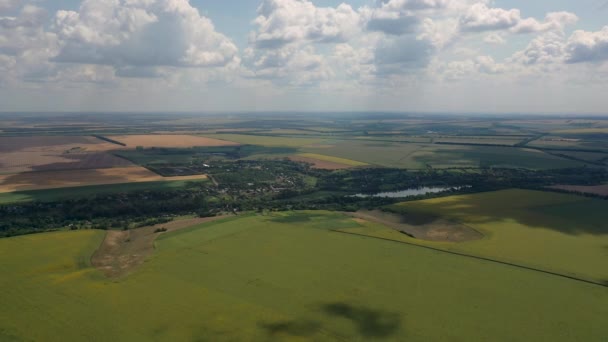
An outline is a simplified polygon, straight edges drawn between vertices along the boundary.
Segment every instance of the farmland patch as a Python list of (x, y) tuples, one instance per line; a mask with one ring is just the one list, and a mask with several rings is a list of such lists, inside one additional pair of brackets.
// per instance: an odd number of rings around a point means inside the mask
[(117, 168), (57, 171), (31, 172), (9, 175), (0, 175), (0, 192), (7, 192), (70, 187), (77, 187), (85, 185), (112, 184), (136, 182), (170, 181), (175, 180), (189, 180), (206, 179), (206, 176), (202, 175), (179, 177), (162, 177), (142, 167), (133, 166)]
[(555, 186), (551, 186), (550, 188), (562, 190), (579, 193), (592, 194), (602, 196), (608, 196), (608, 185), (585, 186), (567, 185), (557, 185)]
[(220, 139), (189, 135), (155, 135), (152, 134), (148, 135), (134, 135), (108, 136), (107, 138), (120, 142), (126, 145), (126, 148), (132, 149), (138, 147), (142, 147), (146, 148), (157, 147), (163, 148), (198, 147), (231, 146), (240, 145), (237, 143)]
[(520, 190), (506, 190), (502, 191), (470, 195), (453, 196), (428, 200), (403, 203), (389, 207), (398, 212), (414, 213), (438, 216), (463, 223), (482, 233), (486, 239), (447, 246), (436, 245), (445, 249), (529, 266), (563, 274), (576, 276), (595, 281), (608, 278), (608, 269), (604, 268), (608, 260), (603, 248), (608, 242), (608, 227), (604, 224), (608, 219), (608, 205), (606, 201), (565, 194), (547, 192)]
[[(103, 340), (298, 340), (383, 340), (434, 341), (450, 336), (458, 340), (500, 340), (600, 341), (608, 332), (604, 321), (608, 313), (608, 295), (604, 288), (537, 272), (373, 238), (335, 233), (331, 226), (346, 226), (345, 221), (353, 221), (341, 215), (319, 212), (309, 220), (285, 223), (276, 221), (274, 215), (287, 216), (291, 213), (244, 217), (208, 223), (162, 235), (157, 239), (154, 255), (126, 277), (109, 280), (89, 264), (89, 258), (104, 238), (103, 231), (83, 231), (33, 235), (0, 240), (0, 271), (3, 276), (0, 282), (0, 329), (22, 340), (47, 340), (61, 329), (61, 340), (86, 340), (92, 337)], [(51, 318), (31, 324), (32, 314)], [(370, 228), (381, 225), (368, 222)]]

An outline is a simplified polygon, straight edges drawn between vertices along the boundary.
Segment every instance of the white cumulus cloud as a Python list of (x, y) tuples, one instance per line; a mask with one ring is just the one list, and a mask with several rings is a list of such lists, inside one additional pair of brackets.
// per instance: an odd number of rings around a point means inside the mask
[(187, 0), (121, 0), (109, 1), (85, 0), (81, 5), (79, 11), (60, 11), (56, 14), (54, 28), (61, 42), (61, 50), (54, 60), (58, 62), (88, 64), (111, 65), (118, 69), (140, 67), (146, 68), (159, 66), (182, 67), (206, 67), (223, 66), (237, 60), (237, 48), (229, 38), (216, 31), (210, 19), (200, 15), (197, 9), (191, 6)]
[(327, 42), (342, 42), (351, 37), (360, 30), (359, 15), (351, 6), (344, 3), (335, 8), (327, 7), (316, 7), (310, 0), (264, 0), (258, 9), (258, 16), (254, 22), (258, 28), (251, 39), (257, 48), (278, 48), (290, 43), (300, 41)]
[(567, 54), (566, 61), (569, 63), (596, 62), (608, 60), (608, 26), (604, 26), (600, 31), (595, 32), (591, 32), (580, 30), (575, 31), (569, 39), (565, 48)]

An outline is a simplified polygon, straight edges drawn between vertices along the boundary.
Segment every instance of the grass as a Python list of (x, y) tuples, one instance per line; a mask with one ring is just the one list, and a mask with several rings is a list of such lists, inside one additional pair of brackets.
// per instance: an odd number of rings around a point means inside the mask
[[(391, 207), (408, 215), (428, 214), (462, 222), (484, 234), (486, 239), (457, 244), (424, 242), (415, 239), (408, 241), (439, 248), (523, 265), (600, 282), (608, 282), (608, 270), (605, 266), (608, 262), (608, 229), (605, 224), (607, 217), (608, 202), (572, 195), (536, 191), (516, 190), (508, 190), (472, 195), (456, 196), (399, 204)], [(393, 236), (393, 232), (381, 232)]]
[(75, 187), (52, 189), (39, 190), (21, 191), (6, 193), (0, 193), (0, 204), (4, 204), (20, 202), (39, 201), (48, 202), (87, 197), (106, 194), (121, 193), (150, 190), (156, 191), (167, 190), (173, 190), (187, 187), (193, 183), (207, 182), (206, 178), (199, 180), (182, 180), (128, 183), (101, 185)]
[(328, 156), (320, 154), (308, 153), (300, 153), (302, 154), (298, 154), (298, 156), (319, 160), (331, 162), (351, 166), (363, 166), (368, 165), (368, 164), (354, 160), (336, 157)]
[(149, 340), (164, 341), (187, 340), (347, 340), (351, 341), (388, 340), (427, 341), (431, 340), (502, 341), (529, 340), (572, 341), (602, 341), (608, 333), (608, 292), (604, 288), (544, 274), (452, 255), (388, 241), (337, 233), (330, 229), (379, 228), (371, 224), (360, 224), (341, 215), (322, 212), (298, 212), (235, 218), (212, 223), (161, 236), (154, 257), (128, 277), (119, 281), (106, 280), (88, 265), (87, 258), (103, 238), (101, 232), (87, 231), (44, 234), (0, 240), (0, 303), (0, 340)]

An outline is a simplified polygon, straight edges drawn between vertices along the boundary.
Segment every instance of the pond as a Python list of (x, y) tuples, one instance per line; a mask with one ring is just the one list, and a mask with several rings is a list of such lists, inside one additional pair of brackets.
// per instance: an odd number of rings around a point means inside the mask
[(372, 197), (397, 198), (403, 198), (431, 194), (457, 190), (468, 187), (469, 186), (459, 186), (457, 187), (426, 187), (414, 188), (398, 191), (388, 192), (384, 192), (373, 194), (357, 194), (353, 197), (359, 197), (363, 198)]

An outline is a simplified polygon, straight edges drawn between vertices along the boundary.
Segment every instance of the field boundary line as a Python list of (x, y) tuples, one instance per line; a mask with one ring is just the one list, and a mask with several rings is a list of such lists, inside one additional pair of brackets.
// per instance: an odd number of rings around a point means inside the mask
[(449, 254), (470, 258), (505, 265), (522, 269), (543, 273), (585, 283), (604, 287), (608, 289), (608, 284), (559, 273), (527, 266), (489, 258), (462, 253), (458, 252), (450, 251), (428, 246), (420, 245), (414, 243), (386, 238), (339, 230), (331, 229), (329, 230), (333, 232), (356, 236), (370, 238), (403, 244)]

